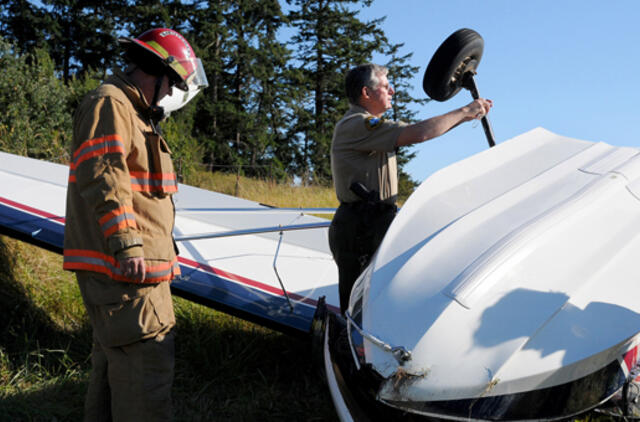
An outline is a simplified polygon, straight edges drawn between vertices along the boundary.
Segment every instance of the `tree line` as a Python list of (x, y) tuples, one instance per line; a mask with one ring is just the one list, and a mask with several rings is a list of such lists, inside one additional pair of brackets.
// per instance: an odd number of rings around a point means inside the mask
[[(419, 70), (408, 63), (412, 53), (402, 53), (402, 45), (391, 42), (381, 29), (383, 18), (366, 21), (360, 18), (360, 9), (371, 6), (372, 0), (215, 0), (211, 1), (185, 0), (43, 0), (39, 2), (8, 0), (0, 5), (0, 132), (0, 149), (64, 162), (71, 135), (71, 116), (81, 97), (100, 83), (114, 67), (122, 66), (121, 52), (116, 41), (120, 35), (135, 36), (152, 27), (169, 27), (181, 32), (189, 41), (204, 64), (210, 87), (161, 125), (172, 147), (179, 170), (184, 176), (201, 164), (220, 169), (242, 169), (246, 175), (262, 175), (260, 169), (268, 168), (271, 176), (280, 178), (295, 177), (306, 183), (330, 184), (331, 179), (329, 152), (333, 127), (348, 107), (343, 86), (345, 73), (354, 65), (370, 61), (374, 53), (385, 57), (390, 70), (389, 79), (397, 91), (390, 118), (414, 121), (411, 106), (423, 102), (409, 95), (408, 80)], [(414, 155), (405, 151), (399, 155), (401, 192), (407, 195), (416, 185), (401, 168)]]

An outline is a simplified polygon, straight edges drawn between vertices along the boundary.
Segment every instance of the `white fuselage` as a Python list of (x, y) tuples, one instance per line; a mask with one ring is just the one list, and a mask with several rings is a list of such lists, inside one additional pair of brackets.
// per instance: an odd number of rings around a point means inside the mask
[[(386, 380), (379, 393), (381, 400), (412, 401), (437, 401), (511, 394), (560, 385), (588, 375), (620, 357), (637, 344), (636, 335), (640, 330), (640, 285), (637, 274), (640, 263), (640, 151), (561, 137), (538, 128), (443, 170), (426, 180), (405, 204), (387, 234), (372, 264), (371, 276), (360, 280), (364, 289), (362, 329), (390, 344), (408, 349), (413, 358), (401, 366), (390, 353), (365, 340), (365, 358)], [(411, 381), (398, 388), (398, 378), (409, 374)]]

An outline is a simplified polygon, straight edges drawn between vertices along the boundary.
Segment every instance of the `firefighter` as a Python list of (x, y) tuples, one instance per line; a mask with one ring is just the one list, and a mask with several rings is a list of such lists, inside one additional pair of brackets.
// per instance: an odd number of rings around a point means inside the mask
[(93, 330), (92, 369), (85, 405), (84, 421), (166, 421), (172, 419), (171, 392), (174, 370), (174, 314), (169, 282), (180, 273), (177, 258), (177, 248), (173, 239), (174, 207), (172, 197), (178, 186), (168, 145), (159, 132), (157, 124), (165, 115), (160, 102), (176, 91), (198, 90), (207, 85), (201, 63), (183, 36), (171, 29), (151, 29), (136, 38), (122, 38), (118, 40), (125, 52), (126, 68), (117, 71), (95, 90), (85, 96), (74, 115), (70, 170), (67, 197), (63, 268), (75, 272)]
[(346, 312), (352, 287), (362, 270), (367, 266), (382, 240), (396, 213), (396, 199), (398, 190), (397, 169), (395, 152), (398, 147), (426, 141), (441, 135), (463, 122), (482, 118), (492, 107), (491, 100), (479, 99), (451, 112), (409, 125), (400, 121), (387, 120), (381, 116), (392, 106), (391, 102), (394, 91), (387, 80), (387, 68), (374, 64), (364, 64), (351, 69), (346, 76), (345, 86), (350, 108), (335, 127), (331, 146), (331, 163), (334, 185), (340, 205), (329, 228), (329, 241), (331, 250), (339, 270), (339, 291), (341, 313)]

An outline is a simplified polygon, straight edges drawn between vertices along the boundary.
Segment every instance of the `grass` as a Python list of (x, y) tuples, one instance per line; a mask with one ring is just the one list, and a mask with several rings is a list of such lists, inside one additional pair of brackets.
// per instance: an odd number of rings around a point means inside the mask
[(0, 421), (23, 421), (79, 420), (89, 364), (88, 359), (91, 342), (90, 328), (86, 319), (81, 299), (72, 275), (61, 271), (61, 257), (17, 241), (0, 237), (0, 306), (3, 316), (0, 328)]
[[(334, 421), (336, 417), (327, 388), (316, 367), (311, 363), (311, 346), (308, 339), (289, 336), (230, 316), (174, 296), (177, 325), (176, 358), (176, 375), (173, 387), (175, 421)], [(80, 421), (90, 368), (91, 330), (73, 274), (61, 270), (62, 260), (60, 256), (15, 240), (0, 236), (0, 410), (0, 422), (27, 421), (47, 422)], [(231, 194), (237, 192), (245, 198), (277, 206), (300, 207), (335, 207), (337, 203), (331, 189), (319, 187), (298, 187), (221, 174), (213, 175), (204, 172), (195, 174), (187, 183)], [(599, 422), (609, 419), (591, 412), (579, 420)]]
[(203, 171), (195, 171), (185, 183), (226, 194), (240, 197), (268, 205), (280, 207), (335, 207), (339, 205), (333, 189), (321, 186), (297, 186), (291, 183), (285, 184), (278, 183), (271, 180), (258, 180), (232, 174), (220, 173), (211, 178), (211, 173)]
[[(176, 375), (173, 387), (175, 421), (332, 421), (337, 418), (325, 383), (311, 361), (311, 345), (307, 338), (289, 336), (230, 316), (174, 296), (177, 323), (176, 358)], [(62, 260), (61, 256), (0, 235), (0, 417), (0, 421), (80, 421), (90, 368), (91, 330), (73, 274), (61, 270)], [(238, 183), (235, 176), (213, 175), (202, 173), (187, 182), (229, 193), (237, 189), (243, 197), (279, 206), (331, 207), (336, 205), (332, 190), (326, 188), (308, 187), (303, 188), (241, 178)]]

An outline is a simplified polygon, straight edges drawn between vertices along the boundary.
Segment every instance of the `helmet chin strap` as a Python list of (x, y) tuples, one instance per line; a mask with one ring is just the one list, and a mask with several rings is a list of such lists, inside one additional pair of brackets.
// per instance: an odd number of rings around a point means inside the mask
[(149, 117), (151, 121), (154, 131), (158, 132), (156, 126), (160, 121), (164, 119), (165, 115), (163, 107), (158, 106), (159, 94), (165, 74), (156, 79), (153, 99), (149, 108)]

